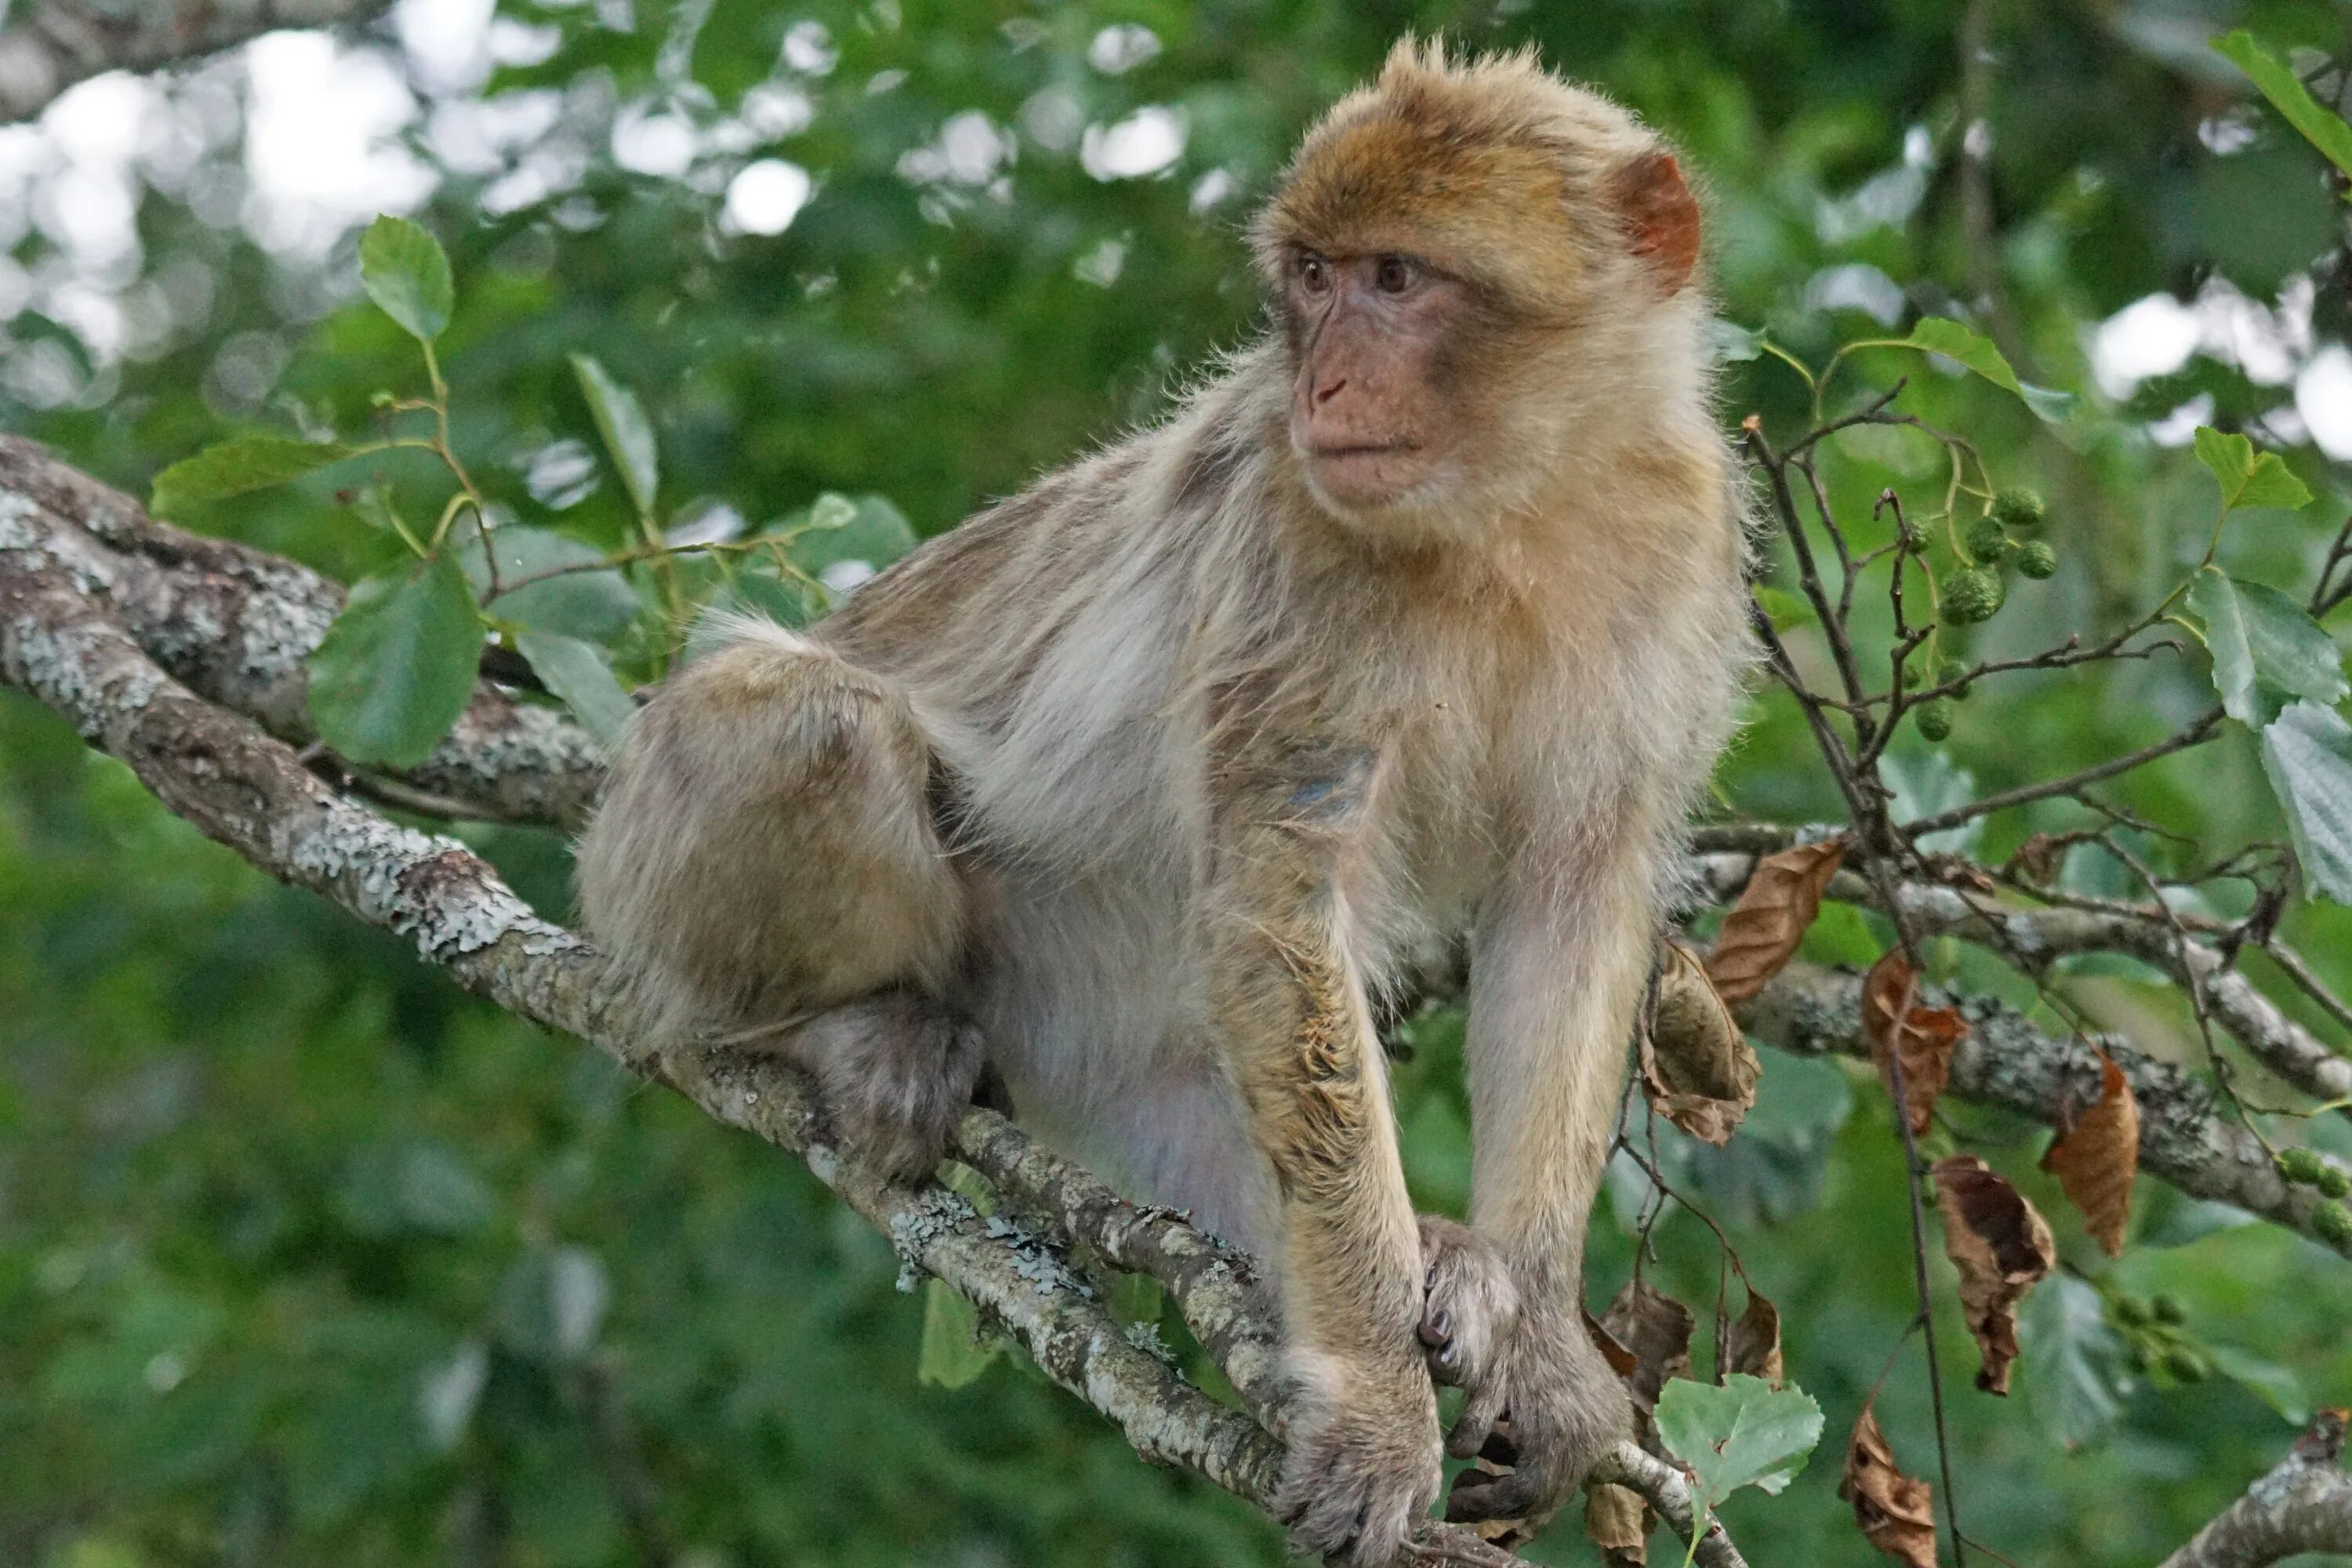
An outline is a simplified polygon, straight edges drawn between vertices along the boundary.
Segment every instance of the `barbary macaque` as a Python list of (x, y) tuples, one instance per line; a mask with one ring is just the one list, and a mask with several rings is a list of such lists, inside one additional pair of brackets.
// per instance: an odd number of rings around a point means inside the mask
[[(1295, 1396), (1283, 1505), (1299, 1544), (1361, 1566), (1390, 1563), (1437, 1494), (1442, 1447), (1469, 1455), (1507, 1414), (1517, 1468), (1454, 1493), (1455, 1517), (1530, 1517), (1553, 1509), (1630, 1424), (1628, 1400), (1581, 1327), (1580, 1250), (1614, 1124), (1680, 826), (1734, 718), (1745, 660), (1740, 511), (1704, 366), (1698, 210), (1671, 153), (1625, 111), (1515, 55), (1461, 60), (1410, 41), (1313, 128), (1251, 232), (1272, 322), (1157, 426), (1081, 459), (916, 551), (805, 633), (746, 622), (673, 679), (634, 721), (579, 858), (584, 914), (677, 1049), (719, 1042), (781, 1052), (807, 1070), (842, 1144), (906, 1177), (929, 1168), (985, 1063), (1035, 1134), (1264, 1256), (1278, 1281)], [(1406, 1190), (1372, 1008), (1430, 951), (1466, 938), (1475, 1185), (1469, 1225), (1416, 1221)], [(1469, 1388), (1463, 1416), (1442, 1444), (1432, 1375)]]

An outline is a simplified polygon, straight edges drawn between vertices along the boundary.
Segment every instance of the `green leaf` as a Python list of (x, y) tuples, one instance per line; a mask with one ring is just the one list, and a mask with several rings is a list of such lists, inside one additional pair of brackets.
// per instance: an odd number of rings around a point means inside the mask
[(348, 762), (406, 766), (422, 761), (455, 723), (473, 689), (481, 653), (481, 624), (470, 587), (450, 552), (446, 551), (401, 571), (364, 580), (353, 586), (348, 603), (310, 659), (309, 705), (322, 738)]
[(501, 585), (512, 584), (493, 599), (477, 522), (470, 515), (452, 531), (447, 547), (456, 552), (476, 594), (498, 620), (595, 642), (608, 642), (635, 623), (644, 607), (626, 578), (617, 569), (569, 570), (557, 576), (543, 575), (560, 569), (590, 566), (605, 559), (604, 552), (584, 542), (550, 530), (512, 523), (499, 524), (491, 531)]
[(635, 706), (614, 674), (603, 651), (582, 639), (547, 632), (525, 631), (515, 637), (516, 647), (551, 693), (560, 698), (607, 749), (615, 744)]
[(786, 549), (795, 564), (814, 575), (842, 562), (863, 562), (878, 573), (914, 548), (919, 542), (911, 526), (892, 502), (878, 494), (865, 494), (853, 499), (828, 491), (817, 499), (804, 518), (788, 525), (797, 531)]
[(252, 436), (217, 444), (164, 468), (153, 481), (151, 509), (158, 516), (184, 517), (188, 504), (211, 501), (283, 483), (353, 455), (353, 448), (340, 443), (317, 443), (274, 436)]
[(362, 284), (371, 300), (406, 331), (428, 343), (446, 327), (454, 308), (454, 286), (447, 257), (434, 236), (415, 222), (387, 215), (378, 216), (364, 233), (358, 247)]
[(2217, 1370), (2257, 1394), (2288, 1422), (2299, 1427), (2309, 1420), (2312, 1413), (2310, 1399), (2294, 1372), (2246, 1351), (2229, 1345), (2210, 1345), (2206, 1347)]
[(1752, 362), (1762, 354), (1765, 333), (1760, 330), (1746, 329), (1725, 318), (1715, 317), (1707, 322), (1702, 332), (1703, 349), (1711, 362), (1718, 363)]
[(2199, 426), (2194, 438), (2195, 454), (2219, 481), (2225, 511), (2243, 506), (2268, 506), (2298, 509), (2308, 503), (2311, 493), (2275, 453), (2257, 452), (2247, 437)]
[(1769, 1494), (1778, 1494), (1801, 1471), (1822, 1430), (1822, 1415), (1814, 1400), (1795, 1387), (1775, 1390), (1765, 1379), (1733, 1373), (1718, 1386), (1677, 1377), (1666, 1383), (1656, 1404), (1655, 1423), (1661, 1441), (1694, 1473), (1708, 1508), (1714, 1509), (1739, 1487), (1753, 1484)]
[(600, 435), (640, 516), (651, 514), (655, 504), (658, 478), (657, 445), (651, 426), (635, 395), (616, 381), (590, 355), (574, 353), (570, 359)]
[(1989, 340), (1958, 321), (1947, 318), (1928, 317), (1918, 321), (1907, 342), (1911, 346), (1954, 360), (1976, 374), (2018, 395), (2037, 416), (2049, 423), (2062, 423), (2072, 415), (2078, 400), (2074, 395), (2021, 382), (2000, 352)]
[(969, 1384), (996, 1360), (1002, 1350), (1001, 1341), (982, 1334), (976, 1311), (963, 1297), (936, 1277), (927, 1282), (924, 1321), (918, 1365), (918, 1381), (952, 1390)]
[(2317, 102), (2291, 68), (2269, 53), (2242, 28), (2212, 41), (2212, 47), (2239, 66), (2287, 121), (2347, 175), (2352, 175), (2352, 124)]
[(1756, 602), (1764, 612), (1775, 630), (1782, 632), (1812, 623), (1815, 614), (1810, 602), (1801, 595), (1768, 584), (1759, 584), (1752, 590)]
[(2204, 618), (2214, 682), (2229, 715), (2254, 728), (2271, 721), (2284, 704), (2279, 693), (2331, 705), (2347, 693), (2341, 656), (2331, 637), (2294, 599), (2263, 584), (2233, 579), (2208, 565), (2194, 577), (2189, 595), (2191, 607)]
[(2263, 731), (2263, 765), (2285, 812), (2309, 893), (2321, 894), (2339, 903), (2352, 903), (2352, 729), (2332, 709), (2304, 700), (2288, 708)]
[(2094, 1287), (2071, 1276), (2053, 1273), (2026, 1297), (2020, 1327), (2023, 1386), (2042, 1428), (2070, 1450), (2101, 1438), (2122, 1415), (2116, 1386), (2124, 1350), (2120, 1339), (2105, 1322), (2101, 1297)]
[(813, 591), (797, 579), (787, 577), (765, 565), (740, 568), (736, 572), (721, 597), (729, 602), (727, 607), (767, 617), (786, 627), (800, 628), (817, 617), (822, 605), (812, 605)]

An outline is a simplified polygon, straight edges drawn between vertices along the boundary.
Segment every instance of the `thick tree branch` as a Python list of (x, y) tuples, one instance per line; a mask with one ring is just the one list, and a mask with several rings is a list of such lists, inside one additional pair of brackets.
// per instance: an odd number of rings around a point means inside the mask
[[(32, 441), (0, 434), (0, 549), (36, 546), (53, 556), (87, 592), (107, 595), (115, 619), (158, 665), (201, 697), (257, 721), (268, 732), (301, 747), (318, 739), (307, 709), (307, 659), (343, 605), (343, 588), (301, 565), (226, 541), (199, 536), (151, 520), (132, 499), (57, 461)], [(404, 810), (440, 804), (475, 819), (579, 826), (602, 778), (601, 756), (586, 731), (553, 709), (523, 703), (485, 682), (448, 738), (402, 780), (425, 793), (394, 799)]]
[[(2192, 1196), (2227, 1203), (2300, 1232), (2352, 1258), (2352, 1243), (2331, 1243), (2317, 1237), (2311, 1219), (2323, 1200), (2314, 1189), (2284, 1182), (2269, 1154), (2243, 1126), (2219, 1114), (2210, 1089), (2176, 1067), (2150, 1059), (2116, 1036), (2064, 1037), (2044, 1034), (2014, 1009), (1990, 998), (1966, 997), (1957, 1003), (1970, 1027), (1952, 1058), (1948, 1096), (1996, 1106), (2052, 1126), (2096, 1100), (2102, 1079), (2098, 1051), (2103, 1050), (2125, 1071), (2140, 1110), (2140, 1167)], [(1870, 1058), (1861, 1023), (1861, 976), (1797, 961), (1738, 1011), (1743, 1026), (1760, 1040), (1792, 1051)]]
[(146, 72), (217, 51), (278, 28), (327, 26), (363, 20), (387, 8), (390, 0), (145, 0), (131, 5), (102, 0), (34, 0), (18, 7), (0, 37), (0, 121), (30, 120), (67, 89), (89, 77), (118, 69)]
[(2262, 1568), (2288, 1557), (2308, 1552), (2352, 1553), (2352, 1477), (2340, 1467), (2346, 1435), (2347, 1413), (2340, 1409), (2323, 1410), (2285, 1460), (2254, 1482), (2246, 1493), (2163, 1563), (2162, 1568)]
[[(2270, 1000), (2210, 942), (2187, 939), (2172, 921), (2126, 909), (2004, 906), (1981, 894), (1929, 883), (1905, 882), (1895, 891), (1903, 912), (1919, 935), (1957, 935), (2037, 974), (2061, 957), (2095, 952), (2127, 954), (2163, 971), (2179, 985), (2199, 984), (2214, 1020), (2284, 1083), (2317, 1100), (2334, 1101), (2352, 1095), (2352, 1058), (2339, 1053)], [(1698, 879), (1718, 902), (1735, 897), (1753, 869), (1753, 852), (1716, 852), (1697, 858)], [(1869, 880), (1843, 871), (1826, 890), (1830, 898), (1877, 908), (1885, 902)]]

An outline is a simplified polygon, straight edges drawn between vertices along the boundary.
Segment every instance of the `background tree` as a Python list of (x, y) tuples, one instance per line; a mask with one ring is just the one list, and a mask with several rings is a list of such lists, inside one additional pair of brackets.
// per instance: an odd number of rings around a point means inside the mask
[[(26, 1563), (1275, 1562), (1279, 1536), (1247, 1499), (1272, 1440), (1171, 1374), (1259, 1401), (1255, 1339), (1182, 1230), (1107, 1220), (976, 1118), (958, 1152), (997, 1224), (834, 1176), (885, 1241), (800, 1167), (512, 1012), (628, 1050), (625, 1027), (569, 983), (572, 953), (457, 849), (374, 828), (373, 809), (457, 839), (549, 921), (566, 914), (564, 826), (593, 782), (593, 735), (714, 596), (807, 616), (892, 554), (1166, 399), (1187, 366), (1248, 331), (1255, 302), (1234, 230), (1305, 122), (1410, 26), (1541, 50), (1665, 129), (1706, 176), (1725, 328), (1723, 406), (1757, 468), (1769, 681), (1702, 838), (1690, 936), (1759, 1045), (1753, 1105), (1717, 1148), (1747, 1090), (1671, 1008), (1594, 1237), (1595, 1311), (1641, 1269), (1612, 1326), (1661, 1373), (1695, 1306), (1697, 1379), (1664, 1384), (1656, 1428), (1705, 1499), (1737, 1479), (1704, 1451), (1717, 1366), (1770, 1373), (1756, 1298), (1776, 1306), (1785, 1377), (1821, 1405), (1831, 1443), (1778, 1493), (1727, 1489), (1722, 1521), (1759, 1564), (1964, 1552), (2105, 1565), (2160, 1560), (2275, 1465), (2303, 1542), (2352, 1551), (2335, 1425), (2295, 1429), (2352, 1386), (2346, 1057), (2352, 741), (2336, 715), (2352, 410), (2343, 15), (2327, 5), (1072, 5), (404, 3), (308, 11), (361, 32), (271, 35), (159, 77), (105, 74), (236, 41), (215, 13), (23, 6), (0, 35), (0, 100), (40, 119), (0, 131), (0, 421), (49, 446), (0, 450), (1, 671), (0, 858), (0, 1550)], [(1455, 1013), (1441, 994), (1394, 1029), (1408, 1164), (1423, 1206), (1459, 1210), (1469, 1176)], [(715, 1073), (677, 1087), (775, 1142), (803, 1141), (789, 1094)], [(350, 614), (328, 581), (153, 528), (72, 471), (117, 484), (179, 523), (360, 584)], [(1122, 1432), (1055, 1389), (1102, 1311), (1134, 1331), (1096, 1350)], [(2266, 1561), (2241, 1508), (2182, 1561)], [(896, 1291), (909, 1255), (982, 1297)], [(1534, 1561), (1591, 1561), (1571, 1520), (1524, 1551)], [(373, 931), (250, 860), (403, 932)], [(1055, 1271), (1106, 1261), (1097, 1301)], [(1139, 1431), (1189, 1469), (1139, 1465)]]

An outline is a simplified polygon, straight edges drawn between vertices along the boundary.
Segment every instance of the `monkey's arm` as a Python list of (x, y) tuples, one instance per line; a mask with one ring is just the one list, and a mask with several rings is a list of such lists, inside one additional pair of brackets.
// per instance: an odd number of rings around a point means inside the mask
[(1281, 1510), (1305, 1547), (1369, 1567), (1388, 1563), (1436, 1496), (1440, 1460), (1433, 1393), (1413, 1332), (1422, 1300), (1418, 1235), (1399, 1159), (1383, 1061), (1349, 946), (1348, 891), (1377, 770), (1370, 754), (1317, 747), (1272, 755), (1257, 748), (1221, 767), (1205, 910), (1214, 1024), (1247, 1105), (1254, 1138), (1276, 1173), (1286, 1242), (1281, 1264), (1286, 1349), (1297, 1386)]
[(1475, 1142), (1472, 1222), (1499, 1254), (1517, 1290), (1517, 1315), (1448, 1438), (1455, 1455), (1476, 1453), (1497, 1417), (1507, 1410), (1519, 1456), (1511, 1474), (1491, 1484), (1456, 1489), (1448, 1511), (1461, 1518), (1526, 1518), (1555, 1507), (1615, 1439), (1631, 1435), (1628, 1398), (1581, 1326), (1582, 1258), (1587, 1223), (1612, 1143), (1630, 1042), (1653, 955), (1651, 868), (1634, 847), (1643, 836), (1630, 829), (1580, 865), (1525, 856), (1482, 919), (1474, 951), (1467, 1047)]

